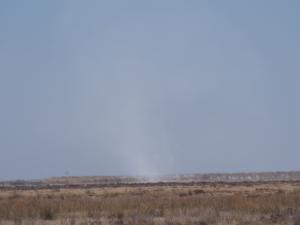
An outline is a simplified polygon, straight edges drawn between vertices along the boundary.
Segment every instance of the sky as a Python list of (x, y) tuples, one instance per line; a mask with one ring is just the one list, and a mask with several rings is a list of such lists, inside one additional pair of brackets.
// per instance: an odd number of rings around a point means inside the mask
[(221, 172), (279, 171), (300, 170), (300, 106), (299, 102), (300, 94), (300, 2), (275, 0), (197, 1), (158, 0), (150, 1), (100, 1), (30, 0), (26, 1), (2, 0), (0, 4), (0, 180), (42, 178), (54, 176), (175, 174)]

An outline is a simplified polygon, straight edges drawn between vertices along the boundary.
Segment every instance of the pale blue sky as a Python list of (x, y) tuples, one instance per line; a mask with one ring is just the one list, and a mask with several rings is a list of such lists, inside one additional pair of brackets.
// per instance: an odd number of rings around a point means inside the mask
[(299, 103), (300, 93), (300, 1), (277, 1), (273, 0), (239, 1), (77, 1), (26, 1), (2, 0), (0, 4), (0, 179), (23, 179), (65, 175), (66, 171), (71, 175), (123, 175), (132, 174), (259, 171), (282, 170), (300, 170), (300, 107)]

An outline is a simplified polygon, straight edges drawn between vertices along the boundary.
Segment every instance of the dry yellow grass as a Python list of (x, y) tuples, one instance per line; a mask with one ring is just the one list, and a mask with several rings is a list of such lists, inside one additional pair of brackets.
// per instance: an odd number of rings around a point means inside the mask
[(169, 225), (174, 224), (178, 225), (233, 224), (285, 224), (298, 225), (300, 221), (300, 188), (299, 183), (279, 182), (271, 183), (216, 183), (165, 185), (161, 186), (155, 185), (146, 185), (92, 188), (28, 190), (0, 190), (0, 225), (19, 224), (52, 224), (77, 225), (97, 224), (108, 225), (112, 224), (119, 225), (156, 225)]

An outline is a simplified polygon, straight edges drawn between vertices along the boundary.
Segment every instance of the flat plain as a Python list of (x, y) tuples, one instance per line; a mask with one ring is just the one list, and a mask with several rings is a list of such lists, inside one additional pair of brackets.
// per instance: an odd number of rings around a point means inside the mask
[(248, 225), (255, 224), (259, 225), (274, 224), (300, 225), (300, 181), (266, 181), (244, 182), (162, 182), (140, 183), (121, 183), (94, 185), (68, 183), (57, 185), (19, 185), (0, 185), (0, 225), (29, 224), (42, 225), (46, 224), (73, 225), (174, 225), (221, 225), (225, 224)]

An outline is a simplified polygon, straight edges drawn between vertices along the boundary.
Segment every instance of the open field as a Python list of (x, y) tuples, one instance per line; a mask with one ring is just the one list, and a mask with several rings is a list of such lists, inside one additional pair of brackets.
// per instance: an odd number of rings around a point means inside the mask
[(238, 224), (243, 225), (258, 224), (281, 224), (300, 225), (300, 181), (259, 181), (257, 182), (182, 182), (115, 184), (105, 185), (91, 185), (78, 184), (58, 186), (18, 186), (6, 185), (0, 187), (0, 225), (22, 224), (26, 225), (33, 224), (39, 225), (46, 224), (73, 225), (95, 225), (99, 224), (106, 225), (181, 225)]

